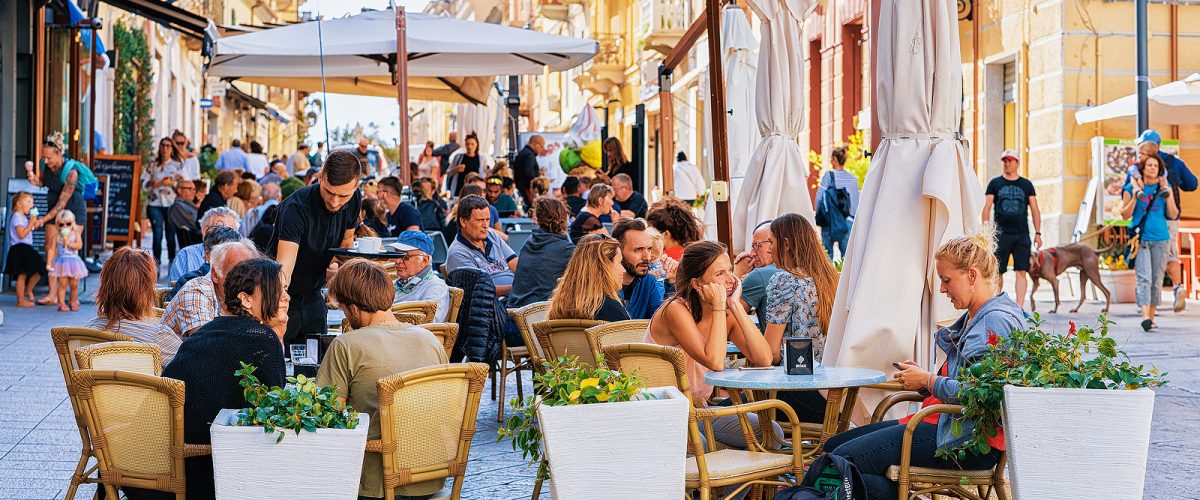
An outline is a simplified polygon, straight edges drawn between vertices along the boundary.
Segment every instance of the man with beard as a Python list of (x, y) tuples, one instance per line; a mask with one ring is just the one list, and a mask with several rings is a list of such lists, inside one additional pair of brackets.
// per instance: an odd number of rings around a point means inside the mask
[(653, 276), (648, 276), (652, 257), (653, 238), (648, 234), (646, 222), (639, 218), (628, 218), (619, 220), (613, 228), (612, 235), (620, 243), (625, 271), (622, 281), (621, 297), (632, 319), (650, 319), (663, 302), (665, 297), (674, 294), (674, 286), (669, 282), (673, 279), (676, 263), (668, 258), (664, 265), (667, 271), (668, 278), (666, 282), (661, 282)]

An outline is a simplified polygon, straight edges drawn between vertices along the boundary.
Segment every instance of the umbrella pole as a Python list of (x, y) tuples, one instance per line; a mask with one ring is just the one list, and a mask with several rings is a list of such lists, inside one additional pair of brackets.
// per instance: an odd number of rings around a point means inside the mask
[(717, 212), (717, 228), (718, 240), (732, 250), (732, 235), (730, 209), (728, 197), (729, 173), (728, 164), (726, 111), (723, 68), (720, 58), (721, 50), (720, 27), (722, 0), (706, 0), (708, 41), (710, 98), (709, 103), (711, 108), (712, 148), (714, 167), (714, 184), (718, 182), (723, 183), (724, 198), (714, 198)]
[(659, 122), (659, 142), (658, 149), (660, 154), (663, 185), (663, 192), (665, 196), (674, 196), (675, 186), (673, 175), (673, 165), (674, 133), (673, 126), (674, 122), (673, 99), (671, 95), (672, 79), (672, 73), (660, 66), (659, 85), (659, 101), (660, 105)]
[(397, 88), (397, 96), (399, 107), (398, 135), (399, 165), (401, 172), (400, 177), (404, 185), (411, 185), (408, 148), (409, 136), (409, 119), (407, 109), (408, 99), (407, 76), (408, 78), (406, 36), (406, 14), (404, 5), (395, 5), (396, 19), (396, 50), (395, 77)]

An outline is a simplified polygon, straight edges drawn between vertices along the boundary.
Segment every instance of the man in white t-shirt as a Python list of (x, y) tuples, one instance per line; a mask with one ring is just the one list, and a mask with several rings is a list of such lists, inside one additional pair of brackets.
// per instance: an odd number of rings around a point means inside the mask
[(674, 192), (676, 197), (690, 205), (703, 193), (706, 187), (705, 181), (697, 166), (689, 161), (683, 151), (677, 153), (676, 163), (672, 166), (674, 177)]

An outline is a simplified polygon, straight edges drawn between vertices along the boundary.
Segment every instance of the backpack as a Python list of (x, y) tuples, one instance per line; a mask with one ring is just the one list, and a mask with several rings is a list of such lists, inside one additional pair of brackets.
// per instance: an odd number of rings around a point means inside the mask
[(855, 500), (867, 498), (866, 487), (856, 466), (846, 458), (828, 453), (822, 453), (808, 468), (800, 484), (781, 490), (774, 495), (774, 500)]
[(826, 176), (831, 183), (825, 191), (820, 203), (816, 208), (815, 221), (818, 226), (829, 229), (833, 239), (840, 240), (851, 229), (847, 219), (850, 213), (851, 206), (849, 192), (844, 188), (839, 188), (836, 183), (836, 178), (832, 172), (827, 172)]
[(65, 162), (60, 174), (61, 180), (64, 184), (72, 168), (78, 171), (77, 183), (80, 188), (85, 201), (96, 201), (98, 192), (98, 180), (90, 169), (85, 165), (77, 160), (67, 159)]

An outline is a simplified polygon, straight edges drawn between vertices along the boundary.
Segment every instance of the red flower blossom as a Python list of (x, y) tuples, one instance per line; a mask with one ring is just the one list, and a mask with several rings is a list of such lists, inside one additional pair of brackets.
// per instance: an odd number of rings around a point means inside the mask
[(992, 331), (988, 330), (988, 336), (987, 345), (991, 346), (995, 346), (999, 344), (999, 339), (997, 335)]
[(1076, 334), (1076, 326), (1075, 322), (1071, 321), (1069, 323), (1069, 327), (1068, 336), (1072, 336)]

